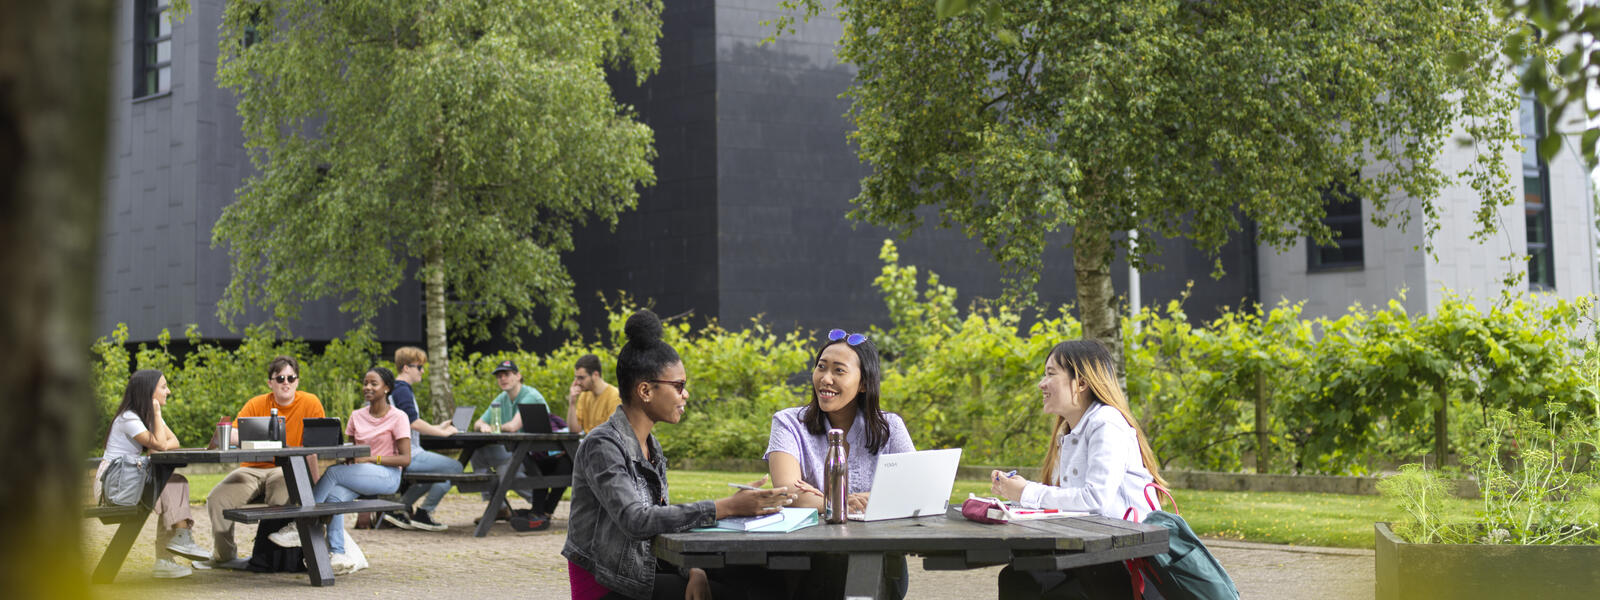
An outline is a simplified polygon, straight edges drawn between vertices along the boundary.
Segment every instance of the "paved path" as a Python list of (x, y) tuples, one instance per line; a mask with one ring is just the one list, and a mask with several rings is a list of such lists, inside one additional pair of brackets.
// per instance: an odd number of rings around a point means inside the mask
[[(554, 528), (546, 532), (516, 533), (502, 522), (485, 538), (471, 538), (471, 521), (483, 508), (478, 497), (451, 493), (441, 506), (439, 518), (451, 528), (439, 533), (388, 530), (347, 532), (361, 544), (373, 567), (338, 579), (333, 589), (310, 588), (304, 574), (266, 574), (202, 571), (182, 580), (157, 580), (150, 578), (154, 525), (147, 525), (114, 584), (94, 587), (102, 598), (182, 600), (309, 598), (412, 598), (436, 600), (444, 594), (454, 598), (567, 598), (566, 563), (559, 553), (565, 538), (564, 503)], [(1239, 586), (1242, 597), (1293, 600), (1371, 599), (1374, 595), (1372, 551), (1311, 548), (1210, 540), (1209, 545)], [(912, 560), (909, 599), (974, 600), (994, 597), (997, 567), (971, 571), (921, 571), (919, 560)], [(115, 528), (86, 520), (86, 554), (95, 560)], [(197, 543), (209, 548), (210, 534), (203, 507), (195, 506)], [(256, 531), (253, 525), (239, 525), (236, 537), (246, 551)]]

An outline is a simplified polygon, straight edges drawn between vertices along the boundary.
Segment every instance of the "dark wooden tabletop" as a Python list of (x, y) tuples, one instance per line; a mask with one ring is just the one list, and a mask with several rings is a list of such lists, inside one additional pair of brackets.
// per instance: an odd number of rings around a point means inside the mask
[(656, 555), (669, 559), (694, 554), (860, 552), (902, 552), (916, 554), (1002, 550), (1013, 552), (1071, 552), (1094, 553), (1130, 546), (1166, 542), (1168, 531), (1162, 527), (1096, 516), (1030, 521), (999, 525), (977, 523), (962, 518), (942, 515), (920, 518), (814, 526), (788, 533), (692, 532), (658, 535), (655, 540)]
[(184, 464), (207, 463), (260, 462), (271, 462), (278, 457), (316, 455), (320, 458), (350, 458), (370, 456), (370, 447), (363, 445), (344, 445), (321, 447), (295, 447), (264, 449), (232, 449), (228, 450), (208, 449), (183, 449), (150, 453), (152, 463), (169, 463)]
[(437, 449), (477, 447), (495, 443), (514, 443), (527, 441), (544, 442), (561, 442), (582, 440), (583, 435), (576, 433), (525, 433), (521, 432), (509, 433), (460, 432), (449, 436), (440, 436), (422, 435), (420, 441), (426, 449)]

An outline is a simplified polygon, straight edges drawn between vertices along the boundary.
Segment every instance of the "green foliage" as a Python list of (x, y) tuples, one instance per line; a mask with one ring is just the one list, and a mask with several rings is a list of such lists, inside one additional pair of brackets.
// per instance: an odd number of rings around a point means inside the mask
[[(1187, 238), (1214, 252), (1249, 218), (1260, 241), (1285, 248), (1307, 236), (1326, 244), (1323, 191), (1339, 186), (1374, 204), (1373, 220), (1409, 219), (1416, 201), (1430, 233), (1438, 226), (1436, 196), (1446, 185), (1469, 183), (1481, 196), (1480, 228), (1494, 230), (1493, 208), (1514, 201), (1502, 149), (1515, 138), (1511, 121), (1516, 102), (1496, 61), (1505, 29), (1477, 0), (1327, 1), (1289, 6), (1277, 0), (1213, 3), (1172, 0), (940, 0), (931, 8), (923, 0), (784, 0), (774, 33), (791, 32), (796, 19), (831, 11), (845, 24), (837, 55), (858, 68), (847, 93), (859, 157), (871, 166), (851, 217), (910, 232), (929, 214), (985, 244), (1009, 281), (1012, 298), (1031, 299), (1049, 234), (1071, 226), (1080, 275), (1078, 303), (1091, 334), (1113, 318), (1110, 299), (1083, 279), (1104, 277), (1112, 256), (1129, 241), (1112, 234), (1136, 230), (1140, 239)], [(1464, 126), (1479, 157), (1459, 173), (1445, 172), (1438, 161), (1445, 139)], [(1131, 248), (1130, 260), (1143, 270), (1157, 267), (1155, 243)], [(1460, 56), (1459, 68), (1448, 68), (1443, 57)]]
[(1592, 2), (1573, 3), (1566, 0), (1499, 0), (1496, 6), (1496, 16), (1517, 27), (1504, 46), (1503, 55), (1516, 69), (1521, 89), (1534, 95), (1539, 102), (1547, 107), (1544, 130), (1550, 133), (1536, 150), (1543, 159), (1550, 160), (1559, 152), (1566, 129), (1562, 123), (1570, 109), (1578, 109), (1573, 122), (1586, 123), (1579, 142), (1586, 164), (1596, 165), (1596, 142), (1600, 140), (1600, 129), (1591, 124), (1600, 113), (1600, 102), (1588, 97), (1587, 91), (1595, 82), (1600, 64), (1600, 7)]
[(247, 146), (256, 170), (215, 225), (214, 242), (230, 249), (234, 274), (218, 310), (225, 323), (255, 303), (268, 309), (271, 322), (284, 327), (307, 300), (334, 298), (361, 323), (369, 322), (413, 266), (419, 281), (441, 269), (450, 294), (473, 301), (448, 303), (451, 328), (485, 339), (491, 319), (504, 324), (508, 338), (523, 330), (541, 331), (532, 315), (547, 314), (552, 325), (569, 329), (576, 309), (560, 252), (572, 249), (571, 229), (591, 219), (611, 224), (636, 202), (638, 186), (653, 184), (651, 130), (611, 97), (606, 68), (631, 69), (641, 81), (659, 67), (660, 0), (517, 0), (444, 3), (419, 0), (278, 0), (226, 3), (217, 81), (237, 95)]

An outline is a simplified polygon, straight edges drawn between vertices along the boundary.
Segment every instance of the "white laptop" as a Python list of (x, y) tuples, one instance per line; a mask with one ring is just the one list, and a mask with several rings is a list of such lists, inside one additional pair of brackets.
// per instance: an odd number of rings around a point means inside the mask
[(455, 410), (452, 419), (452, 424), (459, 432), (472, 432), (472, 418), (476, 409), (472, 406), (458, 406)]
[(849, 520), (874, 521), (925, 516), (944, 515), (951, 493), (962, 450), (955, 448), (880, 455), (876, 467), (870, 499), (864, 512), (848, 514)]

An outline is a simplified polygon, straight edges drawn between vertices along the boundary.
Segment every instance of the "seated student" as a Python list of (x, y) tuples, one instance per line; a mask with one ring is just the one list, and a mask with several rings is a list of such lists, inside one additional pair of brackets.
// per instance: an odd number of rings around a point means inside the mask
[(652, 554), (651, 541), (655, 535), (715, 524), (717, 518), (771, 514), (794, 499), (784, 488), (738, 491), (728, 498), (673, 505), (668, 497), (666, 459), (652, 431), (657, 422), (677, 423), (683, 416), (688, 395), (686, 372), (675, 350), (661, 340), (662, 322), (649, 310), (639, 310), (625, 324), (626, 342), (618, 355), (618, 382), (623, 391), (622, 409), (591, 431), (577, 452), (570, 522), (562, 555), (568, 558), (572, 599), (579, 600), (606, 598), (765, 598), (778, 596), (770, 587), (774, 578), (750, 570), (730, 569), (681, 571), (665, 568)]
[[(204, 568), (219, 566), (242, 569), (246, 567), (237, 558), (237, 548), (233, 538), (234, 522), (223, 516), (223, 511), (240, 507), (253, 501), (274, 505), (289, 504), (289, 496), (282, 469), (272, 462), (247, 462), (228, 474), (209, 494), (206, 502), (212, 528), (214, 545), (211, 561), (196, 564)], [(298, 390), (298, 363), (293, 357), (277, 356), (271, 362), (267, 370), (270, 392), (247, 400), (236, 417), (269, 417), (271, 408), (276, 408), (285, 425), (285, 447), (302, 446), (303, 419), (325, 417), (324, 409), (318, 396)], [(318, 468), (315, 455), (309, 455), (308, 462), (312, 479), (316, 479)], [(232, 443), (238, 443), (236, 429)]]
[[(874, 344), (867, 336), (833, 329), (811, 364), (812, 398), (807, 406), (784, 409), (773, 415), (766, 455), (773, 486), (793, 488), (801, 492), (795, 506), (819, 508), (823, 507), (823, 475), (828, 446), (826, 435), (830, 428), (843, 429), (848, 453), (848, 512), (863, 512), (868, 502), (879, 455), (916, 451), (901, 416), (880, 410), (880, 360)], [(824, 560), (816, 566), (824, 583), (804, 588), (822, 597), (838, 597), (843, 591), (845, 564), (841, 561)], [(896, 556), (886, 568), (895, 578), (897, 596), (903, 597), (908, 587), (907, 568), (903, 556)]]
[[(394, 409), (388, 399), (395, 385), (394, 375), (384, 367), (372, 367), (363, 377), (363, 396), (368, 405), (354, 410), (345, 430), (355, 444), (370, 446), (370, 456), (348, 459), (345, 463), (329, 467), (314, 487), (314, 498), (317, 503), (351, 501), (363, 495), (382, 495), (396, 492), (400, 483), (401, 469), (411, 463), (410, 443), (411, 437), (410, 419), (404, 412)], [(333, 515), (327, 527), (327, 538), (330, 554), (330, 566), (335, 574), (348, 573), (363, 567), (345, 552), (344, 515)], [(297, 528), (286, 527), (268, 537), (276, 544), (286, 547), (298, 547), (301, 541)]]
[[(146, 452), (159, 452), (180, 448), (181, 444), (163, 418), (162, 411), (170, 392), (164, 375), (158, 370), (140, 370), (131, 376), (125, 388), (123, 399), (117, 410), (105, 444), (105, 451), (94, 481), (93, 494), (98, 499), (101, 495), (101, 475), (113, 458), (137, 456)], [(189, 485), (185, 476), (173, 473), (153, 506), (153, 511), (159, 518), (155, 546), (156, 559), (152, 574), (155, 578), (177, 578), (192, 575), (192, 568), (173, 560), (174, 554), (198, 561), (207, 559), (210, 553), (194, 544), (192, 533), (193, 522), (189, 505)]]
[[(1140, 521), (1149, 510), (1143, 494), (1144, 486), (1153, 481), (1165, 485), (1153, 454), (1116, 379), (1116, 370), (1109, 353), (1098, 341), (1076, 340), (1057, 344), (1048, 354), (1043, 377), (1038, 383), (1045, 414), (1055, 415), (1053, 431), (1039, 476), (1042, 482), (1031, 482), (1019, 475), (1008, 477), (996, 470), (992, 474), (991, 492), (1026, 507), (1088, 512), (1119, 520), (1130, 507), (1135, 511), (1129, 517)], [(1126, 571), (1115, 565), (1111, 568), (1078, 572), (1077, 577), (1064, 572), (1015, 572), (1008, 566), (1001, 574), (1002, 598), (1014, 593), (1030, 596), (1069, 597), (1098, 590), (1125, 595), (1129, 587)]]
[[(419, 348), (408, 346), (400, 348), (395, 352), (394, 363), (398, 372), (395, 376), (395, 387), (391, 397), (391, 404), (408, 416), (413, 433), (412, 440), (419, 440), (421, 435), (447, 436), (458, 432), (448, 420), (436, 425), (421, 419), (412, 386), (420, 382), (426, 366), (427, 354)], [(447, 526), (434, 520), (433, 513), (452, 485), (448, 480), (434, 483), (410, 485), (399, 502), (409, 507), (420, 498), (424, 501), (408, 514), (404, 511), (384, 513), (383, 521), (401, 528), (429, 531), (444, 531)], [(455, 459), (421, 448), (419, 444), (412, 444), (410, 465), (405, 470), (410, 473), (433, 473), (456, 474), (463, 472), (463, 465)]]
[[(500, 431), (509, 433), (521, 430), (520, 410), (516, 407), (521, 404), (546, 404), (544, 397), (534, 387), (523, 384), (523, 378), (514, 361), (507, 360), (499, 362), (492, 372), (501, 391), (474, 424), (474, 430), (481, 432), (493, 431), (493, 423), (499, 423)], [(510, 450), (504, 445), (490, 444), (475, 451), (471, 459), (475, 472), (485, 472), (502, 468), (512, 460)], [(530, 488), (520, 488), (512, 490), (529, 501), (536, 513), (546, 499), (545, 494), (537, 494)], [(507, 520), (513, 515), (508, 501), (496, 517), (496, 520)], [(492, 491), (484, 491), (481, 496), (487, 501), (491, 496)]]
[(575, 374), (573, 382), (569, 388), (567, 421), (571, 430), (580, 433), (586, 433), (601, 423), (605, 422), (621, 403), (619, 392), (616, 387), (608, 384), (603, 380), (601, 362), (596, 355), (588, 354), (579, 358), (575, 364)]

